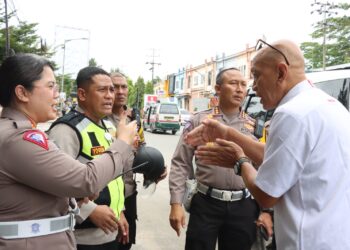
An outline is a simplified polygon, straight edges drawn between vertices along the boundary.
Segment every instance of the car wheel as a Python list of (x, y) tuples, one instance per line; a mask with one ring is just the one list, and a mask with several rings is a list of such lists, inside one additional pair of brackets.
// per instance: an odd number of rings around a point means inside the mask
[(172, 130), (172, 135), (175, 135), (177, 131), (178, 130)]

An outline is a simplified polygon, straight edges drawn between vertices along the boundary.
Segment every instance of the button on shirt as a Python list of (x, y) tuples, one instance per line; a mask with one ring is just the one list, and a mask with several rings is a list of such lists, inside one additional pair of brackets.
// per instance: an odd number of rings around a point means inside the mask
[(258, 187), (271, 196), (280, 198), (275, 207), (275, 226), (277, 249), (305, 250), (316, 249), (350, 249), (350, 219), (349, 215), (350, 207), (350, 114), (338, 101), (310, 85), (307, 81), (303, 81), (290, 90), (280, 103), (271, 120), (270, 134), (266, 144), (264, 160), (258, 172), (256, 183)]

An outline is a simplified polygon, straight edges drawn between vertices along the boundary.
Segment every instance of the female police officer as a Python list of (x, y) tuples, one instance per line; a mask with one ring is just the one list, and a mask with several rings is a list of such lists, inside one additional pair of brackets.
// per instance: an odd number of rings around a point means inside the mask
[(75, 249), (75, 241), (71, 230), (74, 226), (74, 215), (69, 212), (69, 197), (85, 197), (98, 192), (111, 180), (121, 173), (124, 163), (132, 153), (131, 145), (135, 136), (136, 124), (125, 125), (125, 121), (119, 129), (118, 138), (103, 155), (85, 165), (73, 159), (58, 149), (52, 141), (48, 140), (46, 134), (35, 128), (37, 123), (55, 119), (58, 94), (53, 69), (49, 61), (33, 54), (22, 54), (6, 58), (0, 68), (0, 103), (3, 107), (0, 124), (0, 249)]

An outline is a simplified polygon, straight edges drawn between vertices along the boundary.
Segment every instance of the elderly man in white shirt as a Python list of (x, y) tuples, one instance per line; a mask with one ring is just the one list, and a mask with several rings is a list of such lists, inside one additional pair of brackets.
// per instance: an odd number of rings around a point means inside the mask
[[(266, 46), (258, 52), (252, 63), (252, 72), (254, 79), (253, 87), (261, 98), (264, 109), (276, 109), (271, 122), (269, 136), (266, 145), (260, 144), (213, 120), (208, 120), (200, 127), (187, 135), (187, 142), (192, 145), (199, 145), (216, 139), (216, 143), (198, 147), (196, 156), (205, 163), (235, 168), (236, 173), (241, 174), (246, 185), (255, 198), (262, 207), (275, 207), (275, 229), (277, 249), (305, 250), (314, 249), (325, 249), (329, 250), (350, 249), (350, 218), (348, 214), (350, 210), (350, 131), (348, 127), (350, 123), (350, 114), (338, 101), (312, 86), (306, 79), (304, 72), (304, 59), (300, 50), (297, 45), (290, 41), (282, 40), (272, 45), (259, 41)], [(245, 155), (261, 166), (257, 172), (247, 159)]]

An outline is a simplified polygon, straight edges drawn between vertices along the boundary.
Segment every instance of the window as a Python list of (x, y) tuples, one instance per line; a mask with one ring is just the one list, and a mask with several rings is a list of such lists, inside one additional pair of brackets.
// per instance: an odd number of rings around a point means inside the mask
[(180, 83), (181, 88), (179, 89), (183, 90), (183, 88), (184, 78), (181, 78), (181, 85)]
[(210, 70), (208, 73), (208, 86), (211, 86), (212, 77), (212, 73)]
[(194, 86), (197, 86), (199, 82), (199, 78), (197, 74), (194, 78)]
[(156, 107), (153, 107), (152, 110), (152, 114), (156, 114)]
[(339, 79), (326, 81), (315, 83), (315, 86), (321, 89), (327, 93), (328, 94), (335, 98), (340, 102), (349, 110), (349, 92), (350, 78), (346, 78), (348, 79)]
[(162, 104), (160, 107), (159, 113), (162, 114), (179, 114), (179, 113), (177, 105), (171, 104)]
[(191, 87), (191, 76), (188, 76), (187, 88), (190, 89)]

